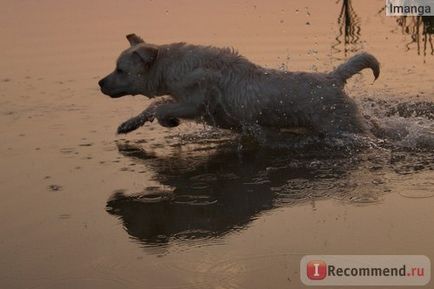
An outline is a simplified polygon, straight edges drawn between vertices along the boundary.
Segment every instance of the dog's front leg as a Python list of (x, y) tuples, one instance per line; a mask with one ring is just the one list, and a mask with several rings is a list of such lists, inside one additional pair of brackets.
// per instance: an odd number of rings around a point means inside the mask
[(155, 119), (155, 114), (156, 106), (151, 105), (146, 109), (138, 115), (129, 119), (121, 124), (118, 128), (117, 131), (118, 134), (126, 134), (142, 126), (147, 122), (151, 122)]
[(175, 101), (171, 98), (164, 98), (155, 101), (152, 103), (143, 111), (138, 115), (129, 119), (121, 124), (118, 128), (117, 131), (118, 134), (126, 134), (142, 126), (147, 122), (151, 122), (155, 119), (157, 110), (160, 106), (164, 106), (166, 104), (170, 104)]

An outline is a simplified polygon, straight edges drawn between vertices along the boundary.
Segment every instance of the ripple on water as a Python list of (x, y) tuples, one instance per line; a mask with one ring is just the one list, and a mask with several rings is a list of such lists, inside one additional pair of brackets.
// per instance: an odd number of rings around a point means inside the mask
[(212, 284), (219, 284), (219, 288), (240, 288), (240, 282), (253, 275), (261, 275), (270, 277), (277, 268), (280, 270), (286, 267), (288, 255), (284, 254), (257, 255), (253, 254), (249, 256), (236, 256), (232, 255), (227, 258), (209, 255), (204, 252), (199, 259), (186, 257), (170, 263), (166, 263), (166, 267), (173, 273), (183, 276), (187, 276), (192, 287), (196, 288), (207, 288)]

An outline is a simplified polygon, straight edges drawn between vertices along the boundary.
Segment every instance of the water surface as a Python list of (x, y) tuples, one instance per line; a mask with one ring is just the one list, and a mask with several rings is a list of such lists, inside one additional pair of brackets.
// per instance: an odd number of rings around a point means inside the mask
[[(383, 1), (150, 1), (3, 1), (1, 23), (0, 117), (2, 140), (0, 146), (1, 232), (0, 288), (300, 288), (299, 261), (304, 254), (422, 254), (434, 259), (434, 231), (432, 226), (434, 199), (434, 63), (432, 18), (396, 18), (384, 16)], [(358, 102), (378, 138), (369, 140), (361, 138), (319, 140), (287, 134), (283, 145), (258, 147), (227, 132), (217, 131), (199, 124), (184, 123), (178, 128), (166, 129), (153, 122), (126, 136), (115, 136), (117, 124), (141, 111), (150, 101), (140, 96), (112, 100), (98, 92), (97, 81), (113, 69), (116, 57), (128, 44), (124, 36), (132, 31), (157, 44), (177, 41), (234, 47), (251, 60), (264, 66), (290, 70), (328, 71), (358, 51), (369, 51), (381, 61), (381, 76), (374, 83), (370, 72), (366, 71), (350, 80), (345, 90)]]

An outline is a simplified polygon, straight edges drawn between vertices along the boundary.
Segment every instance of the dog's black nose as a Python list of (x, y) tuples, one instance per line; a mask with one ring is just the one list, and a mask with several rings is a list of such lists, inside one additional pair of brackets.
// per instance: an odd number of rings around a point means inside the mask
[(98, 85), (102, 88), (104, 84), (105, 78), (100, 80), (99, 79)]

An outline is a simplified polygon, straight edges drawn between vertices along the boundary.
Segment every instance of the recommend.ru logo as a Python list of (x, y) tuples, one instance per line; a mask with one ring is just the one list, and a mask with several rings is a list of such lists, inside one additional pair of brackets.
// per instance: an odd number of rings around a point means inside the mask
[(326, 285), (333, 286), (347, 286), (351, 285), (356, 286), (360, 285), (367, 286), (421, 286), (430, 283), (431, 267), (430, 261), (426, 256), (418, 255), (307, 255), (302, 258), (300, 264), (300, 277), (303, 284), (313, 286), (322, 286)]

